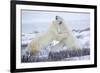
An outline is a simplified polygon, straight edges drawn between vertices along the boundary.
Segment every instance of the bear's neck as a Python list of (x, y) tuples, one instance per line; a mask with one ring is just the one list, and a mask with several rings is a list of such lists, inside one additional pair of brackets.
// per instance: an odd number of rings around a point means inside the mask
[(51, 43), (53, 40), (53, 35), (49, 32), (48, 32), (44, 34), (39, 41), (40, 41), (41, 45), (40, 43), (41, 48), (43, 45), (44, 47)]

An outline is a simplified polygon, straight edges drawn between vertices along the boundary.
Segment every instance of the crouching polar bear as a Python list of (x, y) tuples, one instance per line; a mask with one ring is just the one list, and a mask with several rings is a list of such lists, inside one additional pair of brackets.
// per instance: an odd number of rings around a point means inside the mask
[(51, 41), (55, 40), (59, 41), (60, 44), (64, 44), (68, 47), (66, 48), (73, 49), (79, 49), (79, 47), (75, 40), (74, 39), (74, 38), (71, 32), (68, 27), (68, 26), (65, 25), (64, 22), (63, 18), (59, 17), (61, 16), (56, 16), (54, 22), (53, 20), (47, 32), (36, 37), (37, 38), (32, 39), (32, 40), (28, 45), (27, 47), (29, 52), (33, 53), (34, 54), (40, 51), (41, 49), (42, 48), (48, 45), (48, 43), (53, 42)]

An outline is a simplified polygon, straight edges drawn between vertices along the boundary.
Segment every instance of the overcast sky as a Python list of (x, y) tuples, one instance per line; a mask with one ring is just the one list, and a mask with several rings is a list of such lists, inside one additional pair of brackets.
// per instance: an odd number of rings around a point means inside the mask
[(22, 33), (30, 33), (36, 31), (40, 31), (38, 32), (45, 31), (47, 30), (49, 26), (52, 21), (53, 20), (54, 20), (56, 15), (62, 17), (65, 21), (68, 26), (71, 30), (74, 29), (81, 29), (88, 28), (90, 25), (90, 14), (88, 13), (82, 13), (68, 12), (54, 12), (40, 11), (35, 11), (23, 10), (21, 11), (22, 17)]

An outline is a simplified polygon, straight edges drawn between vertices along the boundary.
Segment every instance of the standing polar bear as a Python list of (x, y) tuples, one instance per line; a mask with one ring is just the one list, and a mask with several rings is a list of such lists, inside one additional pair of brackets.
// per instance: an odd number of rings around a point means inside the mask
[(33, 53), (34, 54), (40, 51), (41, 49), (42, 48), (43, 48), (48, 45), (48, 44), (54, 40), (59, 41), (59, 43), (64, 44), (68, 47), (66, 48), (73, 49), (79, 49), (79, 47), (74, 38), (72, 34), (67, 25), (65, 25), (65, 23), (63, 19), (64, 18), (59, 17), (61, 16), (56, 16), (54, 22), (53, 20), (47, 32), (40, 35), (33, 39), (32, 40), (28, 45), (27, 47), (29, 52)]

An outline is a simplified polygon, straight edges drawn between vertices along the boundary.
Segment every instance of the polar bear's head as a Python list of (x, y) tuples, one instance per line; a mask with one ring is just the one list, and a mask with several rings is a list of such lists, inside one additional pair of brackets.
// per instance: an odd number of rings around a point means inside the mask
[(59, 24), (57, 25), (61, 25), (63, 21), (63, 20), (60, 16), (56, 16), (56, 18), (55, 18), (57, 23)]
[(63, 19), (59, 16), (56, 16), (55, 19), (57, 27), (57, 30), (60, 34), (61, 30), (61, 27), (63, 23)]

